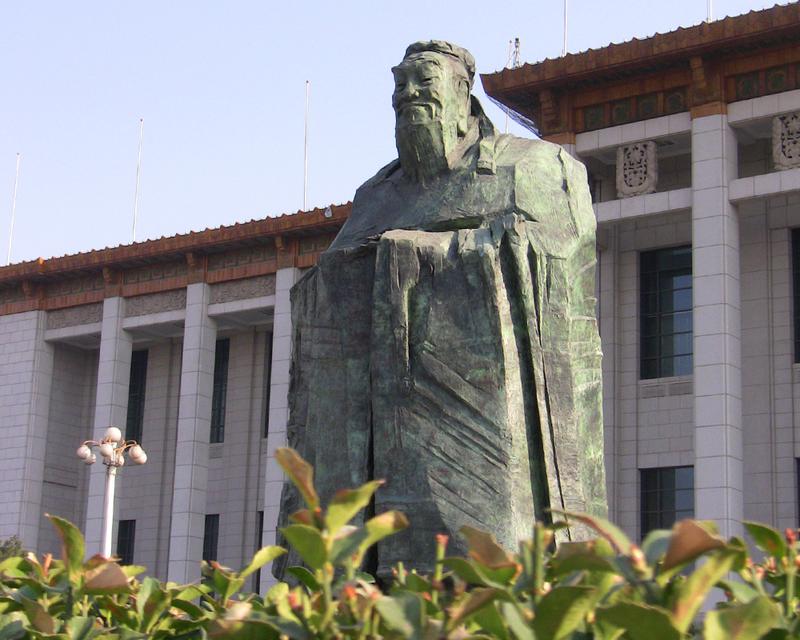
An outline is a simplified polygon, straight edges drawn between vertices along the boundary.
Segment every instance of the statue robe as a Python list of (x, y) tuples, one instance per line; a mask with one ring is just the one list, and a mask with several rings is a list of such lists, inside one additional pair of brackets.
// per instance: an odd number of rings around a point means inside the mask
[[(380, 543), (370, 569), (386, 576), (397, 560), (426, 573), (433, 569), (436, 533), (451, 535), (451, 553), (465, 552), (457, 530), (465, 524), (493, 533), (505, 548), (516, 551), (518, 540), (529, 537), (534, 519), (547, 520), (549, 507), (602, 514), (606, 512), (601, 401), (600, 345), (595, 316), (595, 222), (583, 166), (554, 144), (496, 135), (492, 128), (465, 155), (460, 165), (425, 186), (407, 180), (395, 160), (357, 191), (351, 216), (331, 246), (292, 289), (293, 349), (288, 440), (313, 465), (323, 504), (338, 489), (357, 486), (370, 479), (385, 478), (370, 512), (399, 509), (409, 516), (411, 528)], [(288, 486), (283, 495), (282, 517), (302, 506)], [(582, 531), (573, 528), (566, 536), (582, 538)]]

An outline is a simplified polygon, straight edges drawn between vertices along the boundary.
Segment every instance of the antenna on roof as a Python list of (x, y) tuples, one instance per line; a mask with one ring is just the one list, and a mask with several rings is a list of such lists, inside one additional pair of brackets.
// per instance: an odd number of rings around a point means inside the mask
[(303, 185), (303, 211), (307, 211), (307, 198), (308, 176), (308, 130), (309, 108), (310, 81), (306, 80), (305, 87), (305, 108), (304, 131), (304, 162)]
[(16, 167), (14, 184), (12, 196), (11, 218), (9, 235), (7, 257), (6, 264), (10, 264), (11, 259), (11, 255), (14, 225), (17, 194), (20, 169), (21, 159), (21, 153), (16, 153)]
[(713, 0), (707, 0), (707, 18), (706, 22), (712, 22), (713, 20)]
[(567, 56), (568, 44), (568, 0), (564, 0), (563, 11), (563, 39), (562, 56)]
[(132, 242), (136, 242), (136, 229), (138, 213), (139, 190), (140, 182), (141, 164), (143, 135), (143, 118), (139, 118), (139, 137), (137, 159), (136, 178), (133, 213), (132, 238)]
[[(516, 69), (521, 65), (520, 50), (520, 40), (517, 36), (513, 41), (509, 39), (508, 46), (508, 54), (506, 68)], [(505, 133), (508, 133), (508, 127), (509, 119), (508, 112), (506, 112), (505, 123)]]

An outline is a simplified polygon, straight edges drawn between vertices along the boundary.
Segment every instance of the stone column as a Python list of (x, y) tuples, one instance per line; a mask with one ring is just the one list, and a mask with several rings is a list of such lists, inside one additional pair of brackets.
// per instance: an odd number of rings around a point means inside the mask
[(737, 176), (737, 141), (723, 113), (692, 119), (692, 188), (694, 363), (695, 461), (695, 516), (699, 519), (713, 519), (718, 523), (723, 537), (741, 535), (743, 514), (742, 421), (740, 273), (739, 262), (739, 227), (737, 211), (728, 201), (728, 182)]
[[(262, 545), (275, 544), (277, 523), (280, 505), (280, 499), (284, 478), (282, 470), (274, 459), (275, 450), (286, 445), (286, 429), (288, 418), (288, 402), (289, 376), (291, 361), (292, 337), (290, 290), (299, 277), (300, 271), (292, 267), (278, 269), (276, 276), (276, 282), (270, 386), (268, 452), (264, 498), (264, 523)], [(275, 582), (269, 568), (261, 571), (261, 593), (265, 593), (266, 589)]]
[(21, 461), (23, 465), (19, 529), (18, 533), (25, 547), (29, 549), (37, 549), (42, 510), (42, 488), (45, 470), (45, 450), (48, 428), (50, 394), (52, 382), (54, 355), (52, 346), (44, 341), (44, 333), (46, 326), (46, 313), (42, 311), (35, 311), (31, 329), (32, 348), (28, 355), (30, 368), (30, 379), (29, 401), (26, 410), (25, 448)]
[[(109, 426), (116, 426), (124, 433), (126, 424), (132, 345), (132, 337), (122, 327), (125, 300), (121, 297), (115, 296), (104, 299), (102, 321), (94, 420), (92, 438), (99, 441)], [(87, 556), (100, 552), (102, 537), (103, 503), (106, 468), (99, 453), (97, 462), (90, 467), (85, 530)]]
[(188, 285), (187, 292), (179, 403), (169, 549), (168, 580), (183, 583), (199, 580), (205, 522), (213, 378), (217, 330), (215, 321), (208, 317), (210, 287), (201, 282)]

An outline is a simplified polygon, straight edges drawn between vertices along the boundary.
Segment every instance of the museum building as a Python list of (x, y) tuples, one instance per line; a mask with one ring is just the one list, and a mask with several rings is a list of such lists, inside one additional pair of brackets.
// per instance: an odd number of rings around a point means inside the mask
[[(800, 442), (800, 4), (795, 3), (481, 76), (487, 94), (545, 139), (561, 144), (586, 164), (598, 223), (598, 318), (603, 349), (605, 449), (610, 516), (635, 538), (684, 516), (716, 520), (725, 536), (740, 533), (742, 518), (795, 527), (800, 523), (798, 480)], [(84, 466), (73, 455), (79, 443), (115, 424), (148, 450), (146, 466), (125, 465), (118, 486), (114, 545), (122, 559), (145, 565), (158, 577), (184, 582), (198, 577), (201, 557), (240, 567), (257, 547), (274, 542), (282, 475), (272, 453), (285, 442), (291, 337), (289, 288), (328, 246), (350, 212), (348, 204), (112, 248), (0, 267), (0, 539), (17, 533), (29, 549), (56, 551), (59, 543), (43, 512), (58, 514), (83, 525), (89, 550), (100, 548), (104, 466)]]

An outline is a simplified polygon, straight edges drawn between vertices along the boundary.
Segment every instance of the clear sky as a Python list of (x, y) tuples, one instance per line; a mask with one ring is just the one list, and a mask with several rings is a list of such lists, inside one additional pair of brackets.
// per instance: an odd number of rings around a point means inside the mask
[[(561, 54), (563, 0), (386, 2), (378, 1), (137, 0), (5, 1), (0, 8), (0, 265), (6, 260), (16, 153), (23, 154), (17, 200), (12, 262), (129, 243), (131, 235), (139, 118), (144, 117), (144, 139), (137, 239), (142, 240), (296, 211), (302, 207), (305, 80), (311, 81), (308, 208), (346, 202), (361, 183), (394, 157), (391, 66), (399, 62), (408, 43), (425, 39), (447, 39), (471, 50), (482, 73), (506, 66), (509, 39), (520, 37), (522, 61), (534, 62)], [(569, 52), (575, 52), (699, 23), (706, 18), (707, 0), (569, 0)], [(713, 0), (714, 19), (775, 4), (756, 0)], [(502, 129), (505, 115), (483, 98), (489, 114)], [(512, 123), (510, 132), (531, 135)], [(475, 94), (484, 96), (477, 80)]]

